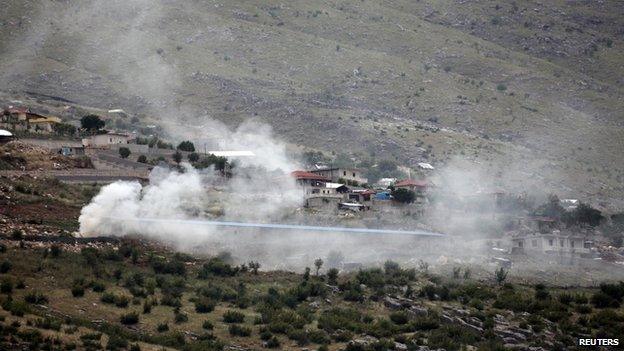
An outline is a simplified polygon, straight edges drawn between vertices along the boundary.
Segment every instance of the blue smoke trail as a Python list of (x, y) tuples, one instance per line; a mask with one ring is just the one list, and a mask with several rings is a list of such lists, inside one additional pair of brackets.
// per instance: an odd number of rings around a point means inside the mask
[(177, 222), (181, 224), (206, 225), (220, 227), (260, 228), (268, 229), (289, 230), (296, 230), (318, 232), (353, 233), (362, 234), (385, 234), (406, 235), (432, 237), (445, 237), (448, 235), (420, 230), (414, 231), (362, 228), (344, 227), (336, 227), (314, 226), (302, 225), (280, 224), (221, 221), (197, 220), (169, 219), (145, 218), (125, 218), (123, 219), (115, 218), (116, 221), (132, 221), (156, 223), (166, 223)]

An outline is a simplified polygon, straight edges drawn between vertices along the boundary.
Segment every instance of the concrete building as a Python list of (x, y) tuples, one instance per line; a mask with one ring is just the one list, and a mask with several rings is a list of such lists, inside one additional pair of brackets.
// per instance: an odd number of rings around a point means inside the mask
[(349, 185), (354, 185), (367, 184), (368, 180), (363, 174), (361, 170), (353, 168), (324, 168), (312, 170), (309, 172), (329, 178), (330, 178), (332, 182), (339, 182), (344, 181)]
[(84, 147), (101, 148), (109, 148), (113, 145), (119, 145), (130, 144), (135, 138), (132, 136), (127, 134), (121, 133), (109, 132), (111, 133), (93, 135), (86, 138), (82, 139), (82, 143)]
[(291, 176), (294, 177), (297, 183), (302, 189), (303, 193), (306, 195), (320, 194), (320, 189), (326, 189), (326, 184), (332, 180), (330, 178), (310, 172), (300, 170), (291, 172)]
[(418, 204), (422, 204), (422, 203), (426, 202), (426, 196), (428, 188), (431, 186), (427, 181), (421, 180), (405, 179), (407, 180), (402, 180), (395, 183), (395, 189), (401, 189), (401, 188), (410, 190), (415, 193), (415, 197), (414, 202)]
[(572, 256), (577, 256), (581, 257), (590, 255), (593, 242), (578, 234), (564, 233), (556, 230), (551, 233), (544, 233), (526, 234), (518, 236), (512, 238), (512, 254), (554, 254)]

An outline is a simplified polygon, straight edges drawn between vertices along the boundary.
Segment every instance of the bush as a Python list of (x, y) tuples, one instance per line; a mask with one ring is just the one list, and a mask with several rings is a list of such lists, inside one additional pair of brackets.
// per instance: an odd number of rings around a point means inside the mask
[(248, 327), (241, 326), (237, 324), (233, 324), (229, 326), (228, 330), (230, 335), (235, 336), (239, 336), (246, 337), (251, 335), (251, 329)]
[(27, 303), (36, 304), (45, 304), (48, 302), (48, 298), (43, 294), (37, 291), (32, 291), (25, 295), (24, 299)]
[(23, 239), (23, 234), (22, 230), (18, 229), (15, 229), (12, 231), (11, 238), (15, 240), (19, 240)]
[(12, 267), (12, 263), (10, 261), (6, 260), (5, 260), (1, 263), (0, 264), (0, 273), (4, 274), (10, 271)]
[(140, 155), (139, 157), (138, 155), (137, 162), (142, 163), (147, 163), (147, 157), (144, 155)]
[(166, 322), (164, 323), (159, 323), (157, 326), (157, 331), (160, 333), (165, 332), (169, 330), (169, 327), (167, 323)]
[(139, 316), (138, 313), (134, 312), (130, 312), (121, 316), (120, 321), (122, 324), (127, 325), (137, 324), (139, 320)]
[(390, 314), (390, 320), (396, 324), (398, 325), (402, 325), (406, 324), (409, 320), (409, 319), (406, 313), (402, 311), (398, 311)]
[(499, 91), (503, 91), (507, 90), (507, 86), (504, 84), (501, 83), (497, 85), (496, 89)]
[(224, 262), (218, 258), (211, 258), (208, 262), (203, 265), (198, 274), (198, 278), (203, 279), (208, 279), (211, 275), (223, 277), (233, 276), (237, 274), (239, 270), (238, 267), (234, 268), (230, 265)]
[(4, 278), (0, 284), (0, 292), (6, 294), (10, 294), (13, 290), (13, 282), (8, 278)]
[(131, 154), (131, 151), (126, 147), (120, 147), (118, 151), (121, 158), (125, 159), (126, 158)]
[(195, 150), (194, 144), (190, 141), (183, 141), (177, 146), (177, 150), (189, 152), (194, 152)]
[(94, 292), (101, 292), (105, 291), (105, 284), (102, 282), (98, 281), (94, 281), (91, 283), (91, 287)]
[(339, 272), (337, 268), (330, 268), (327, 273), (328, 283), (332, 285), (336, 285)]
[(206, 298), (198, 298), (195, 302), (195, 308), (196, 312), (201, 313), (209, 313), (213, 311), (216, 305), (213, 301)]
[(80, 297), (84, 296), (85, 289), (84, 286), (80, 285), (74, 285), (71, 289), (72, 296), (75, 297)]
[(269, 348), (276, 348), (280, 347), (280, 343), (278, 339), (274, 336), (266, 342), (266, 347)]
[(243, 323), (244, 321), (245, 315), (242, 313), (237, 311), (229, 310), (223, 314), (223, 321), (226, 323)]
[(620, 303), (610, 295), (602, 291), (595, 293), (591, 298), (591, 303), (597, 308), (618, 308), (620, 305)]
[(184, 323), (188, 322), (188, 316), (184, 313), (177, 311), (175, 311), (174, 318), (175, 323), (178, 324)]
[(213, 330), (214, 327), (212, 323), (208, 320), (207, 320), (202, 323), (202, 328), (208, 330)]

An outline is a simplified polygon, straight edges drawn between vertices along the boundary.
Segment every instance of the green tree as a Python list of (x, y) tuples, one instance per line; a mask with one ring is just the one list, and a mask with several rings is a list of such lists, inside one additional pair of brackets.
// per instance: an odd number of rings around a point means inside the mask
[(502, 285), (505, 281), (507, 277), (508, 273), (509, 272), (502, 267), (501, 267), (495, 271), (495, 276), (496, 282), (500, 285)]
[(141, 155), (137, 158), (137, 162), (143, 163), (147, 163), (147, 157), (145, 155)]
[(190, 141), (183, 141), (177, 146), (177, 150), (189, 152), (195, 152), (195, 148), (193, 143)]
[(85, 116), (81, 118), (81, 127), (86, 130), (92, 132), (94, 132), (101, 129), (105, 126), (105, 121), (102, 120), (99, 116), (92, 114)]
[(119, 154), (123, 159), (128, 158), (128, 157), (131, 153), (131, 151), (126, 147), (120, 147), (119, 150)]
[(319, 273), (319, 272), (323, 264), (323, 260), (321, 258), (317, 258), (314, 262), (314, 263), (316, 270), (316, 274), (318, 277)]
[(179, 164), (182, 160), (182, 154), (178, 151), (176, 151), (173, 155), (173, 157), (172, 155), (174, 161)]
[(73, 136), (76, 132), (76, 127), (70, 124), (64, 123), (60, 123), (56, 124), (53, 124), (53, 129), (56, 134), (62, 136)]
[(414, 202), (415, 198), (415, 193), (411, 190), (403, 188), (398, 188), (393, 191), (392, 194), (395, 200), (401, 203), (410, 203)]
[(197, 153), (193, 152), (188, 155), (188, 159), (189, 161), (194, 163), (198, 161), (199, 159), (199, 155)]

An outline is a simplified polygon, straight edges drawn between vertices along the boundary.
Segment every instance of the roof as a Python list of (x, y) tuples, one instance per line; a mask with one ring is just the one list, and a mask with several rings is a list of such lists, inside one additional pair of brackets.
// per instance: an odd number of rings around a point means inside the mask
[(251, 151), (242, 151), (244, 150), (239, 151), (237, 150), (227, 151), (223, 150), (225, 151), (209, 151), (208, 153), (212, 154), (219, 157), (248, 157), (257, 156)]
[(341, 187), (347, 187), (344, 184), (340, 183), (333, 183), (327, 182), (325, 185), (326, 189), (327, 188), (337, 189)]
[(418, 166), (423, 169), (433, 170), (434, 168), (431, 164), (422, 162), (421, 162), (417, 164), (419, 165)]
[(314, 173), (318, 172), (329, 171), (342, 170), (355, 171), (359, 172), (361, 170), (357, 168), (341, 167), (333, 167), (331, 168), (321, 168), (312, 170), (309, 172), (314, 172)]
[(29, 123), (33, 124), (42, 123), (60, 123), (63, 121), (59, 118), (50, 116), (52, 117), (45, 117), (33, 119), (29, 120)]
[(299, 171), (295, 171), (291, 172), (291, 175), (297, 179), (303, 179), (316, 180), (325, 181), (329, 181), (331, 180), (327, 177), (321, 176), (310, 172), (298, 170)]
[(0, 137), (12, 137), (13, 135), (12, 133), (6, 130), (0, 129)]
[(429, 185), (427, 181), (423, 180), (418, 180), (409, 179), (405, 180), (402, 180), (395, 183), (395, 187), (407, 187), (411, 186), (420, 187), (426, 187)]
[(5, 110), (5, 111), (11, 114), (18, 113), (27, 113), (30, 111), (26, 108), (14, 107), (10, 107)]

